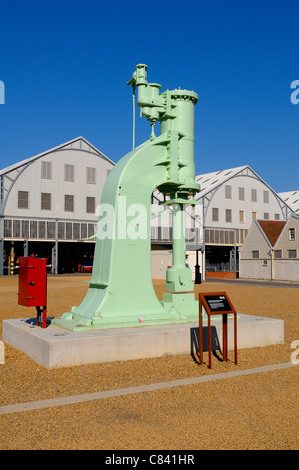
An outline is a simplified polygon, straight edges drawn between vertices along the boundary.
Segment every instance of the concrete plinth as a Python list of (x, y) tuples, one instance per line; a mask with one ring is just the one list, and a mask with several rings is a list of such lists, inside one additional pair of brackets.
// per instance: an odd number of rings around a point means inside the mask
[[(127, 328), (81, 332), (73, 332), (50, 324), (45, 330), (36, 326), (36, 319), (15, 319), (3, 321), (3, 341), (8, 344), (23, 352), (36, 362), (48, 369), (86, 364), (119, 361), (155, 357), (166, 355), (193, 354), (198, 354), (198, 323), (191, 323), (156, 326), (142, 326), (134, 328)], [(238, 349), (259, 347), (284, 343), (284, 322), (280, 320), (249, 315), (239, 314), (238, 319), (238, 326), (237, 343)], [(222, 320), (211, 321), (212, 329), (212, 350), (219, 350), (222, 346)], [(233, 320), (228, 320), (228, 349), (234, 349)], [(205, 321), (203, 330), (204, 338), (203, 349), (207, 352), (207, 327)]]

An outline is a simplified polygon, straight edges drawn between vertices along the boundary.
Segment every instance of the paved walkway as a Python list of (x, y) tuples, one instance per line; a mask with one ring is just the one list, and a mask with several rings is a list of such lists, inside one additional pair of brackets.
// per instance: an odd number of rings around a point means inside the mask
[(206, 277), (205, 282), (206, 283), (228, 284), (239, 285), (246, 285), (262, 287), (285, 288), (295, 288), (299, 289), (299, 282), (295, 281), (294, 282), (269, 280), (264, 280), (242, 279), (238, 278), (236, 279), (214, 278), (210, 278)]
[(218, 374), (184, 379), (158, 383), (127, 388), (110, 390), (91, 393), (51, 399), (36, 401), (18, 404), (1, 406), (0, 409), (0, 414), (6, 414), (18, 412), (30, 411), (44, 408), (48, 408), (79, 403), (108, 398), (147, 392), (168, 388), (195, 384), (237, 377), (288, 368), (298, 365), (297, 363), (283, 363), (267, 366), (263, 366), (255, 368)]

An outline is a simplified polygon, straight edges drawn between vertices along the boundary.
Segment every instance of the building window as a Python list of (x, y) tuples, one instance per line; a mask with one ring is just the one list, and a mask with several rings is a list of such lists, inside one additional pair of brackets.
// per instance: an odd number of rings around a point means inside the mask
[(288, 250), (288, 258), (291, 259), (297, 258), (297, 250), (295, 249), (290, 249), (292, 250)]
[(267, 266), (268, 262), (267, 263), (268, 260), (267, 259), (263, 259), (263, 266)]
[(85, 223), (81, 223), (81, 239), (87, 238), (87, 224)]
[(205, 229), (205, 242), (209, 244), (220, 243), (220, 244), (233, 245), (235, 244), (234, 235), (235, 231), (233, 230), (221, 230)]
[(255, 189), (251, 189), (251, 201), (253, 202), (257, 202), (257, 190)]
[(72, 195), (65, 195), (65, 211), (70, 212), (74, 212), (74, 196)]
[(4, 219), (4, 237), (11, 238), (12, 236), (12, 220), (10, 219)]
[(28, 209), (28, 195), (29, 195), (28, 191), (18, 191), (18, 208), (21, 209)]
[(61, 239), (65, 239), (65, 222), (58, 222), (58, 238)]
[(289, 231), (289, 239), (290, 241), (294, 241), (296, 239), (295, 228), (290, 228)]
[(258, 250), (254, 250), (253, 252), (252, 250), (252, 258), (254, 259), (258, 259), (259, 257), (259, 251)]
[[(238, 229), (234, 232), (236, 232), (236, 241), (232, 240), (232, 244), (233, 243), (243, 244), (248, 233), (248, 229)], [(233, 230), (232, 233), (234, 233)]]
[(95, 197), (86, 197), (86, 212), (89, 213), (95, 213)]
[(56, 223), (54, 222), (47, 222), (47, 238), (52, 239), (54, 239), (56, 236)]
[(96, 182), (96, 168), (91, 167), (87, 167), (86, 170), (86, 182), (89, 184), (95, 184)]
[[(169, 227), (162, 227), (162, 239), (165, 240), (169, 240)], [(186, 239), (189, 241), (193, 239), (194, 238), (194, 234), (192, 233), (190, 229), (186, 229)]]
[(38, 238), (44, 239), (45, 237), (46, 239), (46, 222), (44, 221), (39, 221), (38, 224)]
[(274, 250), (274, 258), (277, 259), (281, 259), (282, 257), (282, 250)]
[(74, 223), (73, 226), (73, 239), (75, 239), (79, 240), (80, 238), (80, 223)]
[(51, 193), (41, 193), (41, 210), (51, 210)]
[(245, 188), (243, 187), (239, 187), (239, 200), (240, 200), (244, 201), (245, 199)]
[(225, 185), (225, 197), (226, 199), (230, 199), (232, 198), (232, 194), (231, 187), (230, 185)]
[(64, 167), (64, 179), (65, 181), (74, 182), (74, 165), (65, 164)]
[(280, 214), (277, 213), (274, 215), (275, 219), (276, 220), (280, 220)]
[(41, 164), (41, 178), (46, 179), (52, 179), (52, 162), (42, 161)]
[(267, 220), (269, 219), (269, 213), (264, 213), (264, 219)]
[(21, 235), (20, 230), (20, 222), (22, 221), (18, 220), (13, 220), (13, 237), (16, 238), (20, 238)]
[(256, 220), (257, 218), (257, 212), (252, 212), (252, 221)]
[(30, 238), (31, 238), (35, 239), (38, 238), (37, 229), (37, 221), (30, 221)]
[(219, 221), (219, 209), (217, 208), (212, 208), (212, 221), (217, 222)]
[(94, 235), (96, 230), (96, 225), (94, 224), (88, 224), (88, 237), (90, 237)]
[(66, 222), (65, 227), (66, 225), (65, 229), (66, 227), (65, 235), (66, 233), (66, 239), (72, 239), (72, 223)]
[(240, 223), (245, 223), (245, 211), (239, 211), (239, 219)]
[(227, 223), (231, 223), (232, 221), (232, 210), (230, 209), (226, 209), (225, 212), (225, 219)]
[(22, 238), (29, 238), (29, 220), (23, 220), (22, 223)]
[(263, 191), (263, 199), (264, 203), (269, 203), (269, 191)]

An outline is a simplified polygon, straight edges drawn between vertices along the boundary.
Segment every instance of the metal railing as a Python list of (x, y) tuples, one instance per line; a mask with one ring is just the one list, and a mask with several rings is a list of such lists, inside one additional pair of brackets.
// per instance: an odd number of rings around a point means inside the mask
[(222, 262), (224, 263), (217, 263), (213, 264), (207, 263), (206, 268), (206, 272), (237, 272), (239, 269), (238, 263), (233, 264), (228, 262), (226, 263)]

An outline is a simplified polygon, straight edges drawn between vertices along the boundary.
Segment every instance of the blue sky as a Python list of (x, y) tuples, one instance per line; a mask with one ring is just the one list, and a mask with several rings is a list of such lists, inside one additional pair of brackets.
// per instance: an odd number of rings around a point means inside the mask
[[(132, 91), (126, 84), (138, 63), (148, 64), (148, 81), (162, 84), (162, 90), (180, 87), (196, 91), (200, 97), (195, 109), (195, 157), (197, 174), (210, 172), (248, 164), (277, 192), (299, 189), (299, 106), (291, 103), (291, 82), (299, 79), (299, 0), (216, 0), (201, 0), (184, 2), (96, 1), (21, 0), (2, 3), (0, 11), (0, 79), (5, 85), (5, 104), (0, 105), (0, 168), (5, 167), (54, 147), (81, 135), (116, 162), (132, 149)], [(137, 146), (150, 136), (150, 124), (136, 112), (136, 142)]]

